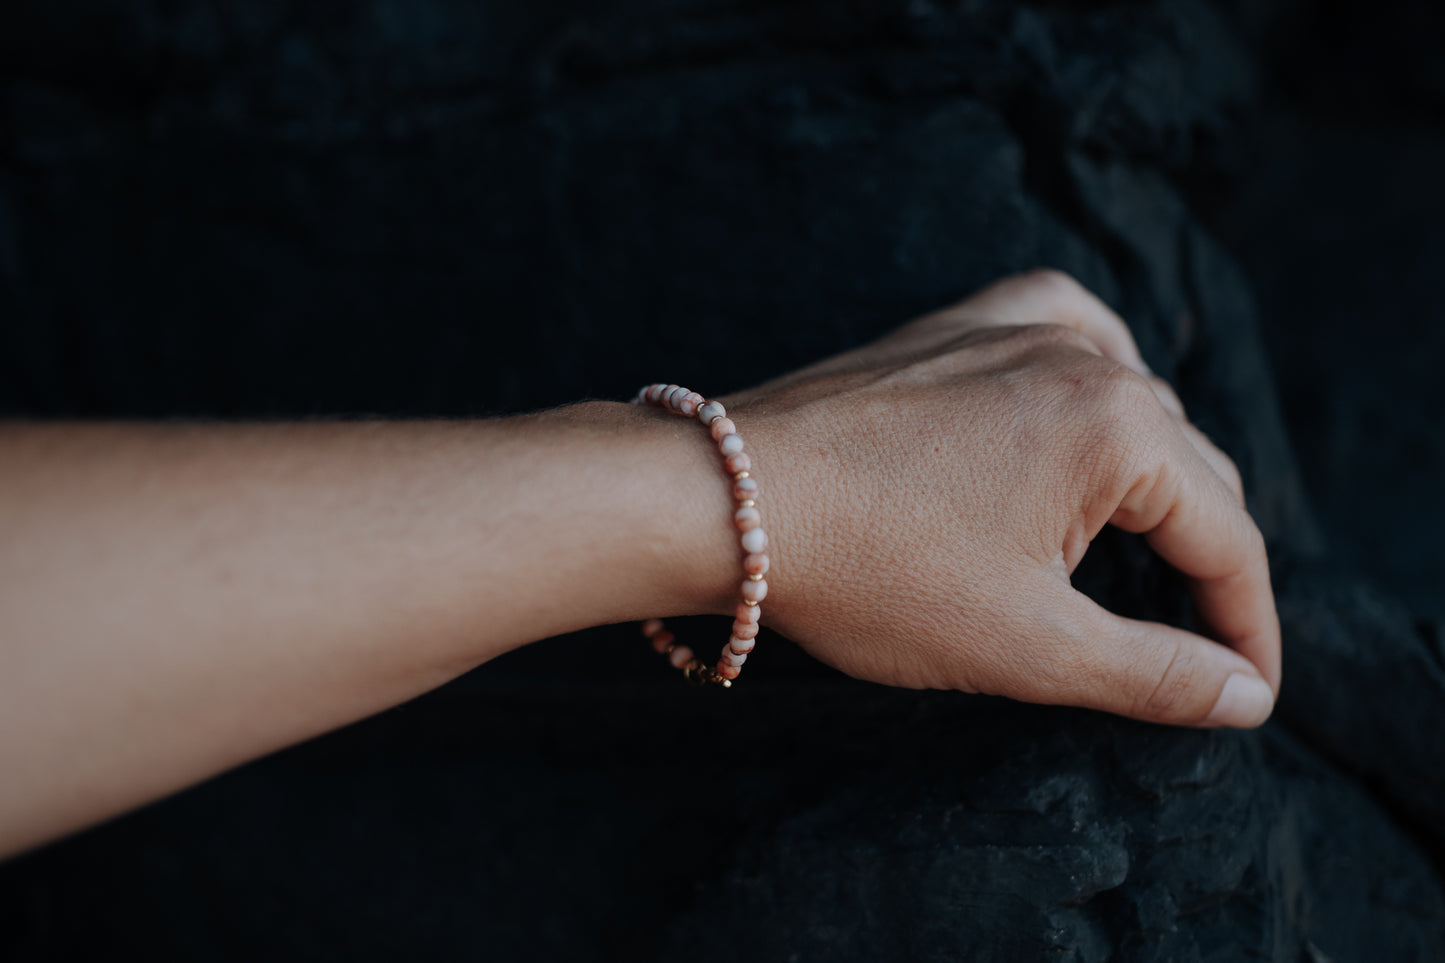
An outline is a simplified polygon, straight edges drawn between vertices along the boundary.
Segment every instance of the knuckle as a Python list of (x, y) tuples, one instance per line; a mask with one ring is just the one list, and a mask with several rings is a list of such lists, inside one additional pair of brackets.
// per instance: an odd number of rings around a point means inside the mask
[(1050, 267), (1035, 267), (1016, 276), (1018, 282), (1044, 292), (1067, 296), (1077, 295), (1084, 290), (1082, 285), (1071, 275), (1061, 270)]
[(1199, 693), (1205, 678), (1204, 668), (1197, 657), (1186, 647), (1181, 646), (1176, 648), (1157, 683), (1137, 701), (1134, 708), (1136, 715), (1145, 718), (1201, 722), (1211, 707), (1200, 705)]
[(1009, 339), (1015, 348), (1024, 353), (1032, 353), (1042, 350), (1073, 349), (1093, 355), (1098, 355), (1098, 347), (1081, 332), (1068, 326), (1056, 324), (1035, 324), (1016, 327), (1009, 333)]
[(1070, 401), (1086, 420), (1089, 426), (1088, 435), (1092, 444), (1102, 451), (1115, 453), (1137, 451), (1152, 447), (1151, 443), (1164, 433), (1160, 430), (1168, 417), (1149, 383), (1142, 377), (1122, 365), (1111, 364), (1098, 367), (1076, 394)]
[(1225, 482), (1236, 497), (1242, 502), (1245, 496), (1242, 475), (1234, 461), (1226, 456), (1222, 460), (1221, 468)]
[(1249, 515), (1245, 513), (1244, 552), (1247, 559), (1252, 562), (1259, 562), (1267, 566), (1268, 562), (1268, 549), (1266, 540), (1261, 530)]
[(1105, 415), (1113, 419), (1156, 420), (1163, 407), (1153, 387), (1146, 378), (1120, 364), (1115, 364), (1102, 369), (1095, 380), (1095, 399)]
[(1084, 383), (1061, 399), (1075, 426), (1070, 434), (1076, 461), (1073, 467), (1077, 477), (1089, 479), (1094, 491), (1123, 506), (1128, 494), (1141, 485), (1148, 491), (1161, 477), (1161, 466), (1167, 463), (1173, 434), (1172, 421), (1143, 377), (1118, 364), (1098, 365)]
[(1169, 382), (1159, 376), (1149, 376), (1148, 381), (1156, 396), (1163, 405), (1182, 418), (1185, 412), (1182, 400)]

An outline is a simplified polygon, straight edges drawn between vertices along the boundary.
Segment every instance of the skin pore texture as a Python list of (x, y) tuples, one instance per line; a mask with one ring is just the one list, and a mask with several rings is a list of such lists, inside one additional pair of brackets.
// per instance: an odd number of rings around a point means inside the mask
[[(651, 616), (731, 612), (740, 575), (727, 478), (698, 423), (637, 405), (593, 402), (495, 421), (219, 425), (15, 424), (0, 428), (0, 765), (0, 856), (20, 851), (147, 802), (254, 758), (400, 703), (518, 646), (583, 627)], [(1170, 725), (1254, 727), (1269, 715), (1280, 681), (1280, 637), (1262, 538), (1244, 508), (1238, 471), (1187, 419), (1173, 391), (1148, 374), (1122, 321), (1069, 278), (1046, 270), (1008, 279), (870, 345), (723, 399), (753, 454), (774, 559), (764, 619), (822, 661), (856, 677), (889, 685), (953, 689), (1097, 709)], [(1068, 577), (1106, 523), (1145, 535), (1153, 549), (1188, 578), (1208, 637), (1114, 616), (1071, 588)]]

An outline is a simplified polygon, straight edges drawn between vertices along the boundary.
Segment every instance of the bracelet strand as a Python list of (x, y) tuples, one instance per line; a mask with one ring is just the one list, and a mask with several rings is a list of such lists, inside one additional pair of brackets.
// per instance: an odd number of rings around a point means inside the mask
[(733, 481), (732, 495), (737, 504), (732, 523), (739, 533), (744, 577), (730, 637), (715, 666), (709, 668), (687, 645), (679, 645), (660, 619), (648, 619), (641, 629), (656, 651), (664, 656), (694, 684), (710, 683), (729, 688), (753, 649), (760, 625), (761, 603), (768, 593), (768, 584), (764, 578), (771, 565), (766, 551), (768, 540), (757, 505), (759, 485), (751, 475), (751, 460), (735, 425), (720, 402), (706, 400), (701, 394), (674, 384), (655, 384), (642, 387), (633, 403), (656, 406), (688, 418), (694, 417), (709, 431), (723, 460), (724, 469)]

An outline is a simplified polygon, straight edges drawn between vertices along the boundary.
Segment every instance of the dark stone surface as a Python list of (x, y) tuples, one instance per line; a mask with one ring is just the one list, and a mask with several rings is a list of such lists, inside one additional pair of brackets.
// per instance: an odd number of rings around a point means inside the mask
[[(1287, 3), (712, 3), (516, 4), (168, 5), (14, 3), (0, 11), (0, 81), (7, 106), (0, 163), (0, 407), (12, 413), (240, 417), (352, 413), (468, 415), (612, 395), (663, 375), (718, 393), (851, 345), (1010, 271), (1045, 263), (1071, 271), (1126, 314), (1150, 363), (1177, 382), (1191, 413), (1238, 461), (1272, 549), (1286, 633), (1286, 683), (1277, 719), (1256, 734), (1181, 732), (1092, 714), (948, 694), (897, 692), (840, 680), (776, 637), (746, 685), (728, 694), (682, 690), (625, 628), (601, 630), (520, 651), (426, 698), (0, 867), (0, 959), (72, 959), (129, 951), (157, 959), (477, 957), (510, 960), (1445, 960), (1444, 641), (1427, 576), (1402, 607), (1356, 574), (1358, 493), (1366, 482), (1402, 499), (1440, 482), (1437, 407), (1406, 417), (1369, 394), (1384, 377), (1358, 357), (1322, 409), (1298, 389), (1349, 345), (1349, 306), (1366, 303), (1378, 265), (1345, 240), (1362, 213), (1278, 164), (1348, 127), (1260, 146), (1247, 132), (1318, 122), (1320, 106), (1280, 80), (1301, 56), (1280, 30), (1337, 31), (1339, 14)], [(1089, 554), (1080, 584), (1124, 613), (1188, 623), (1182, 588), (1133, 538), (1107, 537)], [(1441, 193), (1420, 170), (1412, 184), (1426, 192), (1396, 250), (1408, 269), (1381, 309), (1438, 348), (1438, 311), (1424, 297)], [(1437, 24), (1423, 5), (1397, 4), (1423, 18), (1379, 82), (1417, 92), (1375, 123), (1428, 140), (1442, 89), (1417, 35)], [(1439, 572), (1440, 516), (1421, 515), (1363, 554)], [(1327, 525), (1313, 520), (1263, 342), (1269, 340), (1292, 427), (1310, 430), (1302, 457)], [(1311, 206), (1336, 213), (1340, 242), (1329, 247), (1284, 216)], [(1380, 321), (1370, 351), (1425, 370), (1430, 351), (1403, 352)], [(1330, 318), (1321, 354), (1293, 350), (1287, 332)], [(1338, 299), (1307, 284), (1326, 245)], [(1263, 278), (1266, 324), (1233, 251)], [(614, 677), (597, 678), (596, 645), (624, 654)], [(1366, 177), (1372, 155), (1364, 145), (1334, 169)], [(738, 341), (756, 346), (746, 373), (722, 360)], [(1359, 472), (1382, 462), (1410, 466), (1385, 481)]]

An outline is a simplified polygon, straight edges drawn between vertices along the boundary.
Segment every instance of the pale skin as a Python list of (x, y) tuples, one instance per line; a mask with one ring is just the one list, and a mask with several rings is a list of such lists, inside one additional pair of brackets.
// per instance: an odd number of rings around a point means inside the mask
[[(665, 615), (732, 612), (741, 572), (727, 476), (699, 423), (632, 404), (593, 402), (495, 421), (225, 425), (9, 425), (0, 431), (0, 856), (21, 851), (170, 793), (246, 761), (400, 703), (518, 646), (587, 626)], [(772, 559), (764, 621), (844, 673), (889, 685), (989, 693), (1039, 703), (1079, 705), (1168, 725), (1253, 727), (1269, 716), (1280, 681), (1280, 637), (1262, 538), (1246, 511), (1235, 466), (1187, 421), (1175, 393), (1146, 372), (1124, 322), (1066, 276), (1040, 271), (1006, 280), (867, 346), (723, 400), (752, 453)], [(1157, 553), (1188, 577), (1208, 637), (1108, 614), (1069, 586), (1069, 576), (1106, 523), (1144, 534)], [(738, 684), (768, 671), (760, 646)]]

